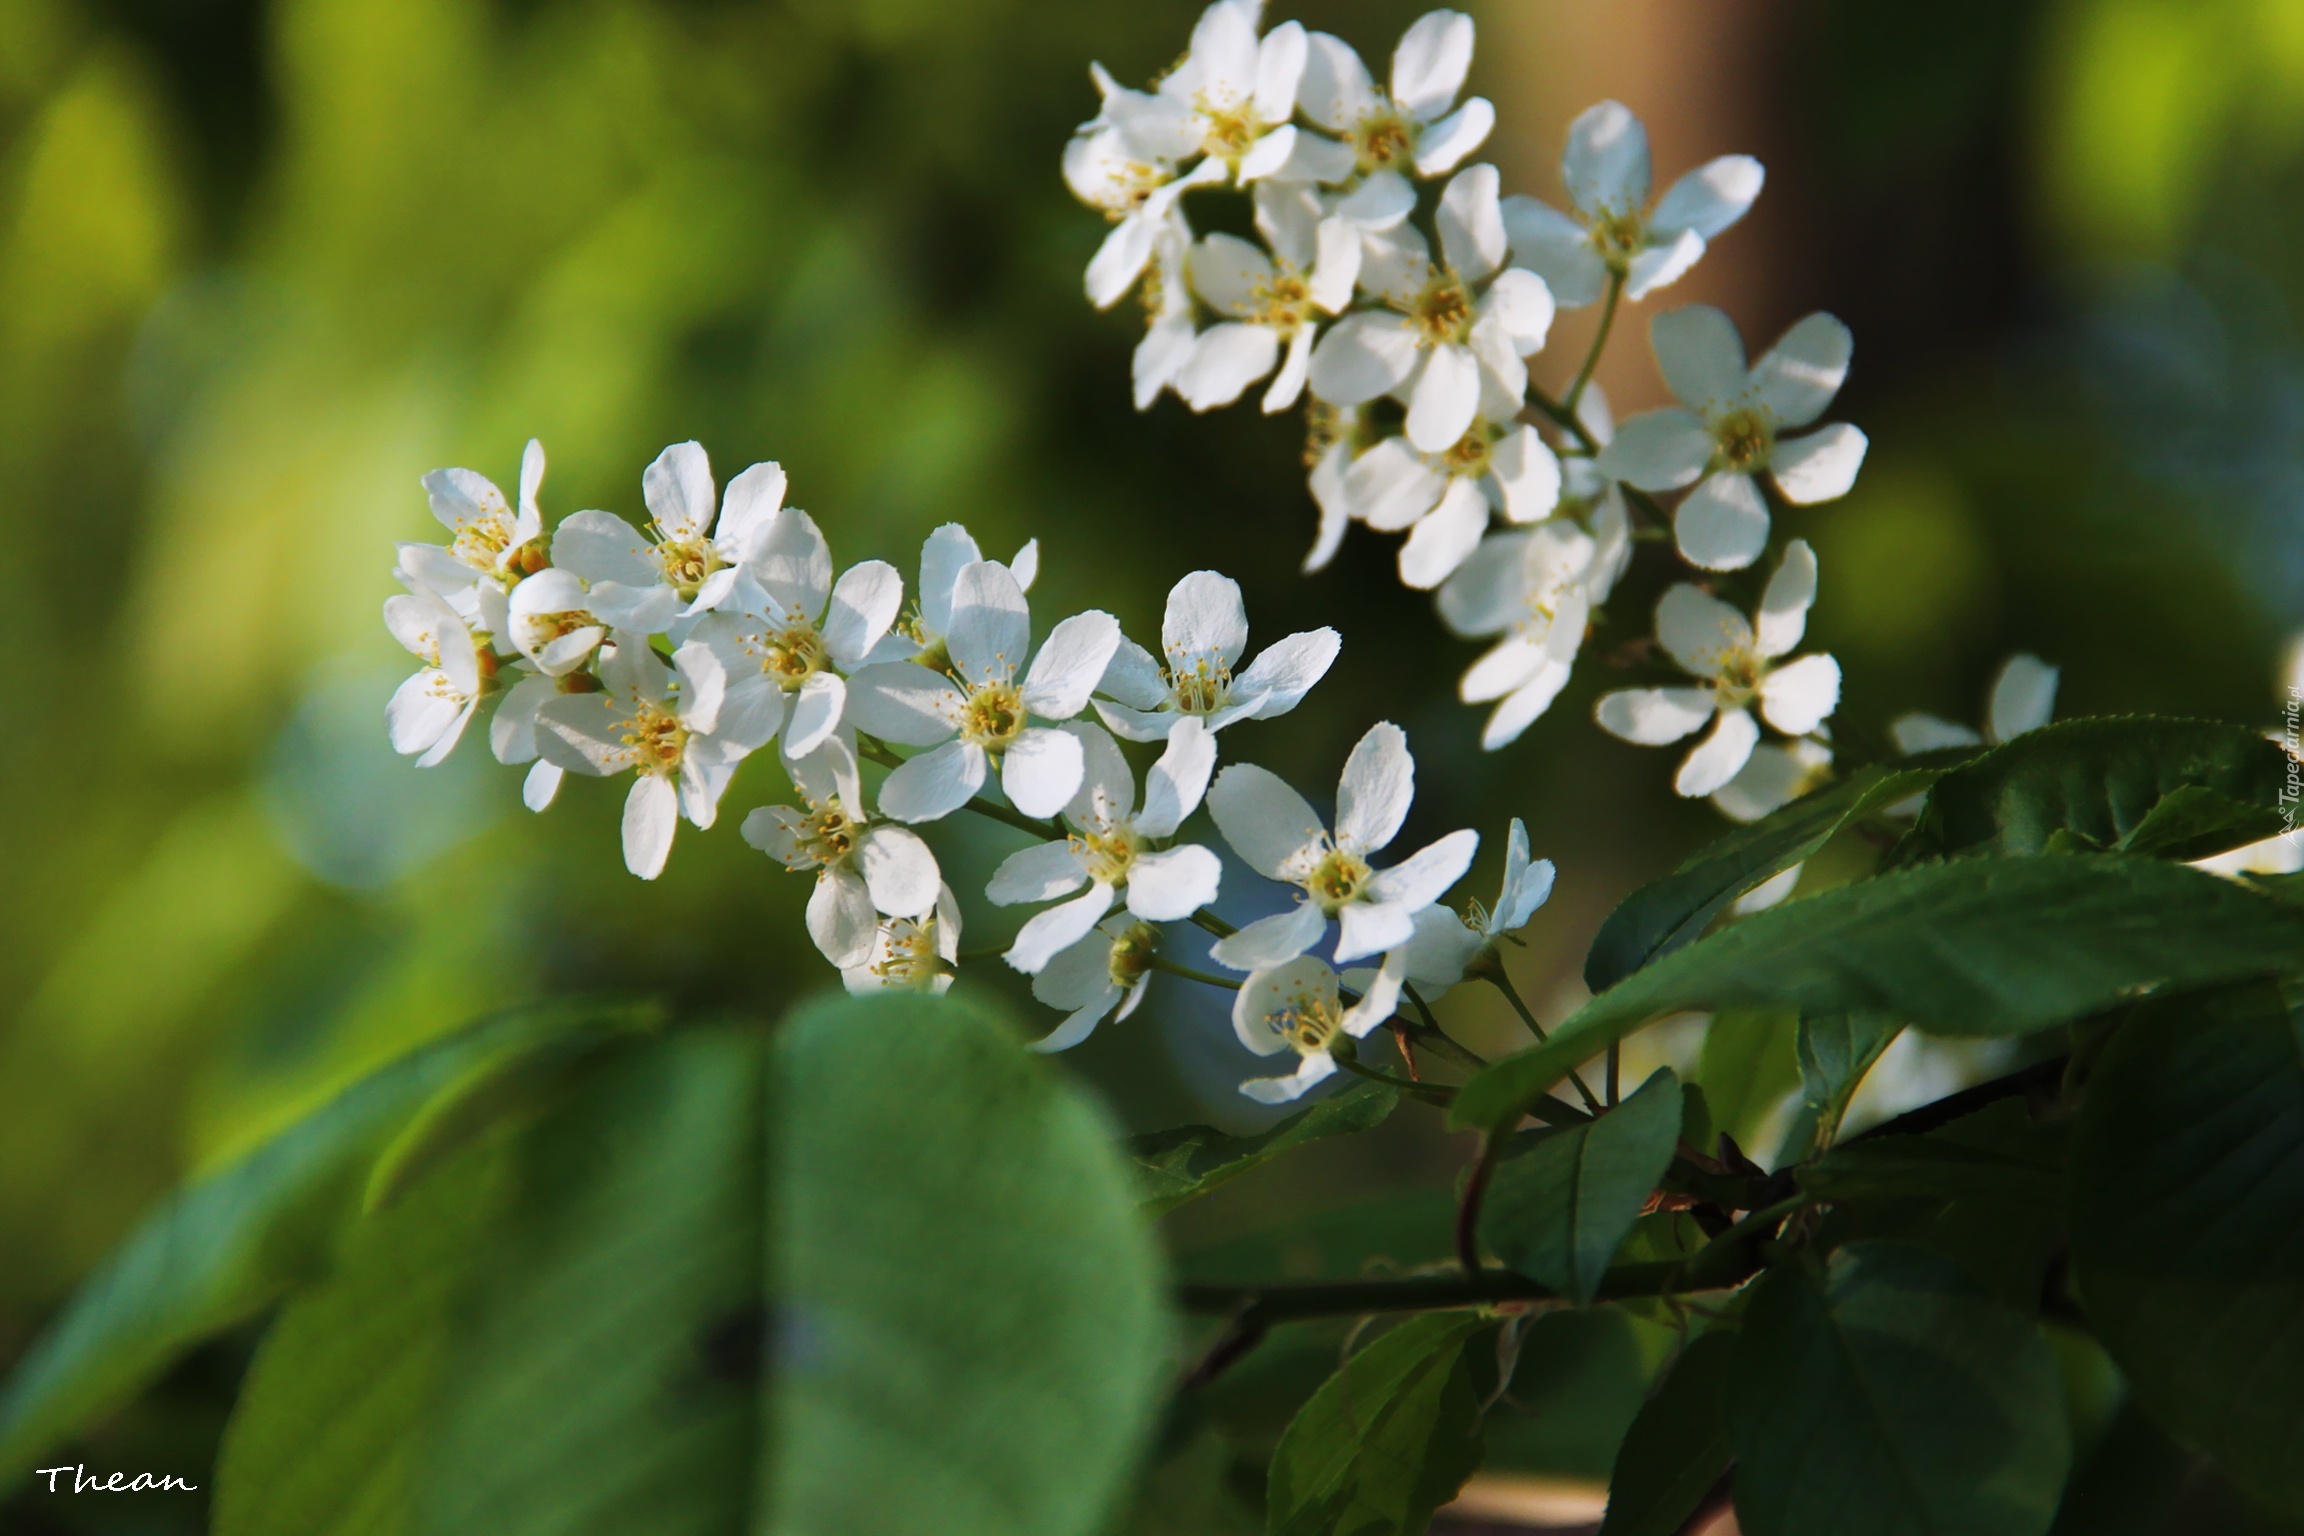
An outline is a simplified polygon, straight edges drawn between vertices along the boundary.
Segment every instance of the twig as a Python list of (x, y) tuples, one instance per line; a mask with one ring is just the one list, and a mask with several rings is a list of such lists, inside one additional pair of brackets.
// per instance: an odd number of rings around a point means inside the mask
[(1468, 1277), (1477, 1277), (1482, 1269), (1478, 1251), (1478, 1221), (1486, 1190), (1503, 1145), (1503, 1138), (1492, 1131), (1482, 1135), (1478, 1154), (1473, 1164), (1457, 1210), (1454, 1234), (1455, 1250), (1459, 1266)]
[[(1526, 1026), (1540, 1044), (1547, 1041), (1548, 1035), (1521, 997), (1505, 971), (1500, 958), (1496, 957), (1481, 973), (1500, 990)], [(1596, 1115), (1604, 1107), (1576, 1070), (1568, 1074), (1588, 1110)]]

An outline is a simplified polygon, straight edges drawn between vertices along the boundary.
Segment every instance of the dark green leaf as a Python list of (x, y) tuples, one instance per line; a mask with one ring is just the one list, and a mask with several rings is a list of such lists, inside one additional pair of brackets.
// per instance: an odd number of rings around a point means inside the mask
[(1946, 774), (1934, 788), (1919, 820), (1898, 852), (1898, 860), (1979, 853), (2028, 854), (2045, 852), (2058, 832), (2070, 833), (2072, 844), (2191, 861), (2280, 832), (2279, 795), (2286, 781), (2287, 757), (2280, 747), (2247, 727), (2209, 721), (2140, 717), (2073, 720), (2031, 731)]
[(1731, 1458), (1724, 1398), (1735, 1341), (1733, 1333), (1715, 1332), (1700, 1336), (1684, 1350), (1659, 1389), (1634, 1420), (1620, 1448), (1610, 1480), (1607, 1513), (1599, 1536), (1675, 1536), (1727, 1469)]
[(1794, 1265), (1770, 1273), (1752, 1300), (1731, 1361), (1728, 1425), (1737, 1456), (1735, 1499), (1739, 1521), (1749, 1536), (2041, 1536), (2053, 1517), (2071, 1454), (2063, 1390), (2053, 1354), (2032, 1324), (1992, 1299), (1952, 1262), (1919, 1248), (1893, 1243), (1858, 1243), (1836, 1252), (1823, 1280)]
[(1786, 1146), (1791, 1158), (1831, 1144), (1850, 1102), (1862, 1080), (1903, 1027), (1896, 1020), (1874, 1013), (1835, 1013), (1802, 1018), (1796, 1042), (1802, 1081), (1802, 1112)]
[(1634, 891), (1607, 917), (1588, 952), (1584, 980), (1593, 993), (1601, 992), (1664, 955), (1695, 940), (1730, 902), (1778, 873), (1814, 855), (1842, 828), (1928, 789), (1942, 772), (1942, 768), (1907, 768), (1893, 771), (1872, 768), (1825, 786), (1715, 841), (1671, 874)]
[(1113, 1536), (1258, 1536), (1263, 1525), (1235, 1487), (1233, 1450), (1221, 1435), (1205, 1425), (1157, 1458), (1140, 1483), (1127, 1514)]
[(1996, 1199), (2038, 1206), (2052, 1205), (2061, 1199), (2065, 1172), (2060, 1163), (2037, 1161), (1930, 1136), (1889, 1136), (1837, 1145), (1798, 1173), (1802, 1189), (1828, 1201)]
[(2304, 913), (2213, 875), (2155, 860), (2042, 856), (1934, 863), (1846, 886), (1760, 912), (1659, 961), (1586, 1004), (1543, 1045), (1497, 1063), (1466, 1084), (1451, 1109), (1457, 1125), (1507, 1126), (1575, 1066), (1657, 1015), (1682, 1009), (1793, 1008), (1805, 1015), (1874, 1011), (1941, 1034), (2014, 1035), (2069, 1022), (2151, 989), (2190, 989), (2278, 971), (2304, 962)]
[(1671, 1160), (1681, 1127), (1683, 1104), (1678, 1082), (1667, 1068), (1653, 1074), (1638, 1092), (1595, 1120), (1573, 1128), (1537, 1133), (1498, 1161), (1481, 1214), (1481, 1234), (1507, 1267), (1584, 1305), (1592, 1299), (1609, 1264)]
[(2304, 1244), (2304, 1000), (2269, 983), (2141, 1006), (2113, 1038), (2091, 1079), (2073, 1143), (2073, 1272), (2091, 1322), (2136, 1391), (2176, 1433), (2208, 1451), (2234, 1481), (2292, 1513), (2304, 1507)]
[(1717, 1129), (1747, 1148), (1780, 1102), (1802, 1084), (1797, 1047), (1798, 1017), (1795, 1013), (1725, 1010), (1716, 1014), (1707, 1030), (1696, 1075), (1702, 1086)]
[(1451, 1499), (1480, 1461), (1480, 1402), (1464, 1357), (1466, 1342), (1491, 1324), (1477, 1313), (1427, 1313), (1400, 1325), (1354, 1355), (1320, 1388), (1291, 1422), (1274, 1456), (1266, 1497), (1269, 1536), (1420, 1536), (1433, 1511)]
[(62, 1317), (32, 1348), (0, 1394), (0, 1484), (10, 1480), (45, 1448), (134, 1391), (182, 1349), (263, 1309), (294, 1279), (323, 1270), (362, 1199), (378, 1156), (431, 1098), (467, 1078), (572, 1037), (589, 1044), (652, 1021), (645, 1013), (559, 1007), (524, 1011), (485, 1020), (380, 1069), (266, 1143), (175, 1194), (145, 1220), (84, 1284)]
[(1154, 1213), (1163, 1212), (1231, 1181), (1272, 1157), (1314, 1140), (1367, 1130), (1385, 1121), (1399, 1101), (1398, 1091), (1379, 1083), (1359, 1082), (1290, 1116), (1257, 1135), (1236, 1138), (1204, 1125), (1185, 1126), (1133, 1138), (1128, 1148), (1141, 1166), (1146, 1207)]
[(824, 1003), (802, 1011), (778, 1036), (773, 1078), (779, 1117), (770, 1162), (776, 1173), (778, 1397), (765, 1529), (778, 1535), (1001, 1531), (1006, 1536), (1095, 1536), (1133, 1473), (1168, 1366), (1169, 1320), (1160, 1261), (1137, 1208), (1138, 1187), (1103, 1118), (1082, 1094), (992, 1020), (952, 1001), (893, 997)]

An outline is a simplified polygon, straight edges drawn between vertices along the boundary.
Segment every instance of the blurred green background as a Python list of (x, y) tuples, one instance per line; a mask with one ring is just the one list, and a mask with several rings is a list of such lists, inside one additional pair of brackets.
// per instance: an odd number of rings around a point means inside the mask
[[(378, 623), (395, 538), (432, 536), (417, 476), (458, 463), (510, 484), (530, 434), (548, 447), (547, 518), (592, 505), (635, 514), (640, 469), (667, 441), (701, 438), (721, 473), (780, 458), (843, 562), (882, 555), (908, 570), (929, 528), (960, 519), (996, 554), (1043, 539), (1042, 617), (1102, 605), (1149, 640), (1171, 581), (1212, 564), (1242, 580), (1259, 637), (1334, 622), (1344, 659), (1302, 710), (1225, 742), (1324, 793), (1348, 745), (1378, 717), (1408, 726), (1422, 777), (1410, 844), (1469, 821), (1490, 841), (1470, 890), (1487, 894), (1506, 816), (1523, 815), (1562, 883), (1513, 965), (1542, 1013), (1571, 1006), (1584, 942), (1612, 902), (1720, 827), (1667, 792), (1671, 755), (1615, 744), (1588, 724), (1608, 670), (1589, 658), (1562, 704), (1513, 748), (1485, 757), (1451, 682), (1472, 654), (1392, 581), (1391, 544), (1359, 533), (1321, 577), (1296, 574), (1313, 525), (1296, 419), (1128, 407), (1132, 314), (1090, 312), (1079, 277), (1104, 228), (1056, 176), (1065, 134), (1094, 108), (1088, 60), (1143, 80), (1180, 51), (1197, 4), (967, 0), (8, 0), (0, 4), (0, 640), (29, 687), (26, 750), (0, 756), (0, 1363), (150, 1200), (380, 1057), (492, 1007), (569, 989), (668, 994), (690, 1010), (768, 1013), (835, 980), (801, 937), (805, 887), (740, 842), (735, 823), (782, 788), (765, 759), (740, 775), (715, 832), (685, 830), (656, 885), (622, 872), (613, 828), (622, 786), (575, 782), (543, 818), (478, 746), (421, 775), (386, 749), (380, 708), (407, 663)], [(1757, 151), (1771, 170), (1761, 205), (1666, 302), (1723, 302), (1757, 348), (1808, 308), (1837, 311), (1859, 338), (1844, 413), (1873, 437), (1856, 495), (1800, 515), (1824, 568), (1813, 635), (1847, 666), (1842, 739), (1861, 744), (1908, 707), (1972, 719), (1998, 659), (2026, 647), (2064, 666), (2063, 714), (2145, 709), (2271, 720), (2278, 641), (2304, 615), (2304, 5), (2285, 0), (1510, 0), (1473, 6), (1507, 189), (1551, 193), (1566, 119), (1608, 94), (1649, 118), (1660, 182), (1716, 152)], [(1137, 1127), (1246, 1116), (1220, 1000), (1161, 981), (1144, 1013), (1069, 1057)], [(1261, 1180), (1179, 1232), (1209, 1245), (1322, 1187), (1362, 1195), (1445, 1186), (1454, 1149), (1407, 1110), (1395, 1128)], [(201, 1467), (238, 1365), (237, 1343), (196, 1359), (98, 1445), (108, 1463)], [(129, 1514), (21, 1499), (0, 1512), (29, 1530), (191, 1528), (196, 1500)], [(1416, 5), (1313, 0), (1291, 12), (1383, 59)], [(1603, 375), (1621, 411), (1657, 399), (1643, 333), (1638, 307)], [(1637, 634), (1664, 572), (1651, 567), (1612, 605), (1615, 630)], [(1538, 376), (1569, 375), (1586, 322), (1565, 320)], [(1510, 1026), (1465, 997), (1469, 1032), (1508, 1047)], [(1000, 851), (952, 832), (947, 858), (966, 871)], [(995, 963), (962, 983), (1014, 990)]]

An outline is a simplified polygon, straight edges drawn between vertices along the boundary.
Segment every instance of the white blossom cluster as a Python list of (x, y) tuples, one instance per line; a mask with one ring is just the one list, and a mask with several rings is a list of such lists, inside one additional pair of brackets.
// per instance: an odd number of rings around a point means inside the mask
[[(1338, 1069), (1332, 1048), (1385, 1022), (1406, 981), (1448, 986), (1542, 905), (1552, 878), (1514, 822), (1503, 897), (1465, 919), (1439, 903), (1469, 869), (1479, 838), (1465, 829), (1381, 867), (1414, 799), (1414, 765), (1399, 727), (1378, 723), (1346, 761), (1332, 829), (1277, 775), (1243, 762), (1217, 769), (1219, 734), (1232, 724), (1287, 714), (1328, 671), (1341, 647), (1331, 628), (1290, 635), (1247, 659), (1249, 625), (1238, 585), (1212, 570), (1187, 574), (1169, 593), (1157, 654), (1127, 639), (1107, 612), (1078, 612), (1036, 637), (1027, 595), (1038, 565), (1036, 541), (1006, 563), (986, 559), (964, 527), (944, 525), (926, 539), (910, 605), (898, 570), (873, 559), (839, 572), (817, 523), (785, 502), (786, 476), (776, 463), (752, 465), (720, 491), (698, 443), (668, 447), (642, 476), (645, 530), (608, 511), (577, 511), (547, 534), (537, 502), (545, 455), (529, 443), (516, 511), (488, 479), (464, 468), (423, 478), (448, 544), (402, 544), (385, 623), (421, 663), (386, 710), (392, 745), (426, 767), (446, 759), (485, 704), (496, 758), (531, 767), (524, 797), (532, 811), (548, 808), (565, 773), (632, 776), (621, 828), (627, 868), (647, 880), (664, 870), (679, 819), (709, 828), (740, 762), (774, 743), (794, 800), (750, 811), (743, 837), (788, 869), (814, 875), (806, 928), (851, 989), (948, 989), (960, 961), (961, 908), (920, 828), (969, 807), (1038, 838), (999, 866), (983, 894), (992, 904), (1038, 906), (1003, 956), (1064, 1019), (1041, 1046), (1061, 1050), (1135, 1007), (1162, 958), (1161, 925), (1190, 920), (1219, 935), (1213, 959), (1243, 976), (1234, 1017), (1239, 1038), (1260, 1055), (1296, 1054), (1298, 1070), (1244, 1085), (1252, 1098), (1284, 1102)], [(1245, 864), (1284, 891), (1288, 909), (1235, 930), (1211, 911), (1224, 875), (1219, 855), (1184, 832), (1204, 801), (1217, 832)], [(1374, 960), (1347, 1007), (1335, 965)], [(1161, 748), (1139, 779), (1121, 741)]]
[[(1495, 642), (1461, 679), (1462, 700), (1492, 706), (1481, 740), (1491, 750), (1515, 741), (1555, 700), (1640, 538), (1667, 539), (1702, 573), (1744, 572), (1770, 551), (1773, 506), (1828, 501), (1850, 490), (1868, 444), (1853, 425), (1818, 425), (1849, 368), (1851, 336), (1831, 315), (1807, 316), (1752, 365), (1729, 318), (1703, 305), (1663, 311), (1649, 328), (1658, 365), (1678, 404), (1615, 424), (1591, 376), (1620, 303), (1645, 299), (1678, 279), (1753, 205), (1765, 178), (1757, 160), (1729, 154), (1693, 169), (1653, 198), (1646, 130), (1625, 106), (1605, 101), (1574, 120), (1561, 166), (1569, 207), (1503, 194), (1495, 166), (1471, 162), (1496, 121), (1489, 101), (1463, 95), (1476, 37), (1469, 15), (1436, 9), (1402, 35), (1382, 87), (1347, 42), (1289, 21), (1265, 29), (1261, 0), (1218, 0), (1202, 14), (1183, 60), (1143, 92), (1091, 70), (1103, 105), (1066, 146), (1062, 171), (1073, 192), (1114, 222), (1086, 271), (1088, 298), (1102, 308), (1139, 289), (1150, 321), (1133, 363), (1138, 408), (1171, 391), (1197, 412), (1233, 403), (1261, 379), (1266, 413), (1308, 400), (1310, 490), (1321, 516), (1307, 571), (1330, 562), (1351, 523), (1400, 534), (1399, 579), (1436, 593), (1441, 618), (1456, 634)], [(1657, 643), (1693, 684), (1609, 694), (1599, 723), (1634, 742), (1667, 743), (1716, 722), (1675, 780), (1683, 795), (1716, 795), (1729, 815), (1760, 815), (1830, 767), (1822, 725), (1837, 704), (1838, 668), (1827, 656), (1778, 665), (1814, 592), (1815, 558), (1797, 542), (1782, 549), (1758, 627), (1698, 586), (1675, 587), (1658, 614)], [(1564, 394), (1548, 395), (1529, 376), (1558, 309), (1604, 304), (1599, 337)], [(1185, 195), (1229, 188), (1250, 202), (1257, 240), (1193, 230)], [(1753, 709), (1784, 741), (1759, 747)]]

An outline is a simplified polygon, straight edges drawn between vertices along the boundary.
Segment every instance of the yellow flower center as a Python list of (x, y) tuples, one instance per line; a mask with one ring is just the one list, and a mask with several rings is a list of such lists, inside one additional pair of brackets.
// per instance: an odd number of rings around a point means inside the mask
[(1716, 468), (1737, 471), (1749, 471), (1766, 463), (1773, 446), (1773, 428), (1768, 418), (1757, 410), (1745, 408), (1730, 412), (1713, 423), (1711, 428), (1715, 443), (1714, 463)]
[(678, 771), (690, 733), (675, 716), (650, 703), (641, 703), (627, 723), (621, 741), (635, 752), (638, 772), (670, 776)]
[(1351, 131), (1351, 142), (1355, 152), (1357, 168), (1362, 173), (1393, 165), (1409, 159), (1414, 145), (1414, 133), (1406, 119), (1394, 109), (1373, 113), (1357, 122)]
[(1293, 996), (1270, 1015), (1270, 1022), (1286, 1041), (1302, 1055), (1310, 1056), (1326, 1050), (1341, 1028), (1341, 1012), (1336, 1003), (1306, 990)]
[(1109, 975), (1114, 984), (1124, 989), (1131, 987), (1150, 970), (1157, 945), (1157, 932), (1149, 923), (1134, 923), (1115, 940), (1109, 956)]
[(1372, 876), (1371, 868), (1364, 859), (1344, 849), (1331, 847), (1304, 881), (1304, 888), (1325, 913), (1332, 916), (1359, 896)]
[(462, 562), (481, 571), (494, 572), (498, 559), (510, 542), (511, 527), (503, 518), (490, 516), (467, 523), (457, 531), (451, 545), (452, 553)]
[(1205, 153), (1223, 160), (1234, 160), (1254, 144), (1259, 135), (1259, 126), (1254, 116), (1252, 100), (1226, 99), (1220, 101), (1203, 94), (1196, 103), (1203, 122), (1203, 149)]
[(835, 801), (822, 803), (808, 802), (808, 812), (797, 832), (798, 845), (820, 865), (835, 865), (844, 862), (854, 851), (860, 831), (858, 823)]
[(960, 735), (991, 752), (1002, 751), (1014, 742), (1027, 725), (1027, 713), (1019, 691), (1011, 682), (995, 681), (979, 685), (971, 693), (964, 706)]
[(1481, 424), (1477, 423), (1440, 455), (1443, 467), (1450, 476), (1473, 478), (1488, 473), (1493, 445), (1491, 437)]
[(1294, 332), (1313, 316), (1308, 282), (1291, 267), (1283, 265), (1277, 268), (1272, 278), (1257, 285), (1251, 296), (1257, 307), (1255, 322), (1279, 331)]
[(686, 598), (693, 598), (707, 577), (722, 565), (709, 539), (668, 540), (655, 545), (654, 553), (666, 582)]
[(1195, 715), (1208, 715), (1228, 704), (1232, 672), (1214, 657), (1201, 656), (1187, 669), (1177, 660), (1164, 670), (1171, 696), (1180, 712)]
[(1072, 849), (1081, 859), (1092, 881), (1115, 887), (1124, 881), (1139, 852), (1139, 841), (1135, 833), (1124, 824), (1099, 833), (1075, 833), (1068, 840)]
[(762, 636), (762, 671), (786, 692), (796, 691), (823, 667), (827, 659), (824, 643), (812, 623), (803, 618), (795, 621), (782, 630), (771, 631)]
[(1718, 673), (1710, 688), (1722, 709), (1741, 708), (1756, 697), (1768, 670), (1768, 663), (1755, 650), (1739, 646), (1724, 652)]
[(1621, 274), (1627, 270), (1631, 259), (1647, 247), (1647, 231), (1644, 217), (1636, 210), (1619, 211), (1607, 210), (1598, 215), (1589, 226), (1593, 246), (1604, 262), (1614, 271)]
[(869, 971), (892, 985), (923, 991), (930, 990), (937, 979), (953, 971), (937, 949), (937, 919), (931, 914), (918, 919), (890, 919), (882, 929), (884, 955), (870, 964)]
[(1462, 344), (1468, 338), (1474, 317), (1474, 308), (1471, 296), (1461, 279), (1448, 269), (1442, 268), (1435, 271), (1422, 290), (1412, 302), (1409, 317), (1417, 333), (1419, 344), (1427, 348), (1447, 344)]
[(1166, 173), (1148, 162), (1129, 161), (1113, 171), (1109, 190), (1103, 205), (1109, 218), (1116, 223), (1141, 206), (1152, 193), (1169, 179)]

